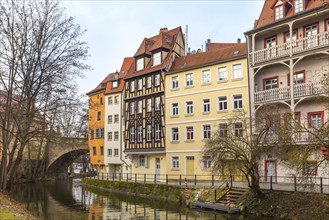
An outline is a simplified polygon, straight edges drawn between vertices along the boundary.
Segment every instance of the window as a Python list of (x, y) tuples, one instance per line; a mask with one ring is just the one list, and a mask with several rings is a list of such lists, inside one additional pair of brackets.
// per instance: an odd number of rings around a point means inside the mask
[(135, 103), (134, 102), (130, 102), (130, 114), (133, 115), (135, 110)]
[(114, 149), (114, 156), (119, 156), (119, 150), (118, 149)]
[(118, 81), (112, 81), (112, 88), (117, 88), (118, 86)]
[(111, 96), (112, 97), (108, 97), (108, 104), (111, 105), (113, 104), (113, 97)]
[(152, 125), (147, 125), (147, 136), (146, 140), (149, 141), (151, 141), (152, 137)]
[(144, 167), (145, 167), (145, 162), (146, 160), (145, 155), (139, 155), (139, 166)]
[(101, 136), (99, 137), (104, 138), (104, 128), (101, 128), (100, 130), (100, 134)]
[(242, 95), (233, 95), (233, 109), (241, 109), (243, 106)]
[(290, 32), (286, 32), (285, 35), (285, 43), (287, 43), (286, 49), (289, 49), (291, 44), (294, 47), (298, 46), (297, 45), (297, 31), (293, 31), (292, 34), (292, 39), (290, 39)]
[(227, 74), (227, 67), (219, 67), (218, 70), (218, 80), (221, 81), (226, 81), (228, 79)]
[(304, 45), (308, 48), (312, 48), (318, 45), (318, 40), (319, 40), (317, 36), (318, 32), (318, 26), (319, 25), (316, 24), (305, 27), (304, 34), (305, 32), (306, 41), (306, 45)]
[(101, 120), (101, 112), (97, 112), (97, 120)]
[(210, 125), (203, 125), (203, 139), (210, 139), (211, 137), (211, 129)]
[(137, 58), (136, 71), (138, 71), (144, 69), (144, 59), (142, 58), (138, 59)]
[(139, 114), (142, 113), (143, 105), (143, 101), (141, 100), (138, 101), (137, 111)]
[(284, 9), (282, 4), (281, 6), (276, 7), (275, 10), (275, 20), (277, 20), (282, 19), (284, 15), (283, 13)]
[[(295, 72), (293, 76), (293, 83), (294, 85), (298, 84), (302, 84), (305, 83), (305, 72), (303, 71), (299, 71), (301, 72)], [(288, 74), (288, 86), (290, 86), (290, 74)]]
[(207, 84), (211, 83), (211, 79), (210, 70), (205, 70), (203, 71), (202, 72), (202, 84)]
[(209, 113), (210, 111), (210, 99), (204, 99), (203, 102), (203, 113)]
[(218, 126), (219, 137), (223, 138), (227, 137), (228, 131), (228, 127), (226, 123), (220, 123)]
[(103, 103), (103, 98), (101, 96), (100, 101), (101, 106)]
[(274, 77), (274, 78), (263, 79), (263, 88), (264, 86), (263, 90), (268, 90), (278, 88), (278, 77)]
[(143, 83), (142, 79), (138, 79), (138, 83), (137, 87), (139, 87), (136, 89), (141, 90), (142, 90)]
[(119, 123), (119, 115), (117, 114), (115, 115), (114, 116), (114, 123)]
[(202, 167), (203, 169), (207, 169), (211, 168), (211, 160), (210, 156), (202, 156)]
[(100, 148), (100, 155), (104, 155), (104, 147), (102, 145)]
[(149, 75), (146, 79), (146, 88), (151, 88), (152, 81), (152, 77), (150, 76)]
[(93, 155), (95, 156), (97, 154), (96, 149), (95, 145), (94, 147), (93, 145)]
[(193, 114), (193, 102), (192, 101), (188, 101), (187, 103), (186, 101), (186, 114)]
[(160, 140), (161, 134), (160, 128), (160, 124), (155, 124), (155, 140), (158, 141)]
[(160, 74), (157, 74), (153, 77), (155, 77), (154, 81), (154, 85), (157, 86), (161, 85), (160, 84)]
[(315, 161), (307, 161), (305, 165), (304, 163), (303, 170), (303, 175), (305, 175), (316, 176), (317, 174), (317, 162)]
[(134, 142), (135, 140), (135, 128), (134, 127), (130, 127), (130, 142)]
[(185, 83), (186, 87), (190, 87), (193, 86), (193, 73), (188, 73), (190, 74), (186, 74), (185, 77)]
[(94, 139), (94, 130), (90, 130), (90, 139)]
[(153, 66), (155, 66), (161, 64), (161, 52), (156, 52), (158, 53), (153, 54)]
[[(102, 129), (98, 128), (96, 130), (96, 138), (101, 138), (102, 136), (102, 132), (101, 134), (102, 130)], [(104, 130), (105, 129), (103, 129), (103, 130)]]
[(179, 86), (178, 76), (174, 76), (176, 77), (172, 77), (171, 80), (172, 89), (176, 89), (180, 87)]
[(118, 141), (119, 139), (119, 133), (120, 132), (116, 131), (114, 133), (114, 141)]
[(147, 111), (147, 112), (151, 112), (152, 110), (152, 99), (150, 98), (146, 100), (146, 103), (147, 107), (146, 105)]
[(218, 110), (220, 111), (224, 111), (228, 109), (227, 98), (226, 96), (221, 96), (223, 97), (218, 97)]
[(112, 149), (108, 149), (108, 156), (112, 156)]
[(130, 84), (130, 92), (134, 92), (135, 90), (135, 81), (131, 81)]
[(323, 123), (323, 112), (311, 112), (309, 113), (308, 114), (309, 127), (311, 128), (315, 128), (318, 129), (322, 127)]
[(233, 65), (233, 73), (232, 78), (235, 79), (242, 79), (242, 64), (235, 64), (237, 65)]
[(156, 97), (155, 100), (155, 111), (159, 111), (160, 109), (160, 97)]
[(114, 100), (115, 104), (119, 104), (119, 96), (117, 94), (114, 98)]
[(173, 116), (178, 115), (179, 115), (178, 107), (178, 103), (172, 103), (172, 114)]
[(142, 142), (142, 126), (138, 126), (137, 129), (137, 140), (138, 142)]
[(243, 137), (243, 127), (242, 123), (235, 123), (233, 124), (234, 128), (234, 136), (237, 137)]
[(107, 137), (108, 135), (107, 139), (110, 141), (112, 140), (112, 132), (108, 132), (108, 133)]
[(113, 118), (112, 115), (108, 115), (108, 124), (111, 124), (113, 122)]
[(171, 130), (171, 137), (172, 141), (178, 141), (179, 139), (179, 131), (177, 127), (173, 128)]
[(274, 57), (276, 56), (276, 52), (277, 52), (275, 45), (276, 47), (276, 36), (271, 36), (273, 37), (270, 37), (266, 39), (265, 40), (265, 44), (266, 48), (270, 48), (267, 50), (265, 51), (267, 51), (265, 55), (266, 57), (264, 58), (269, 58)]
[(193, 140), (194, 138), (193, 126), (188, 126), (190, 127), (186, 127), (186, 140)]
[(294, 3), (294, 9), (295, 13), (299, 13), (299, 12), (303, 11), (304, 8), (303, 3), (304, 0), (295, 0)]
[(174, 169), (179, 169), (179, 157), (178, 156), (174, 156), (173, 158), (172, 156), (172, 164), (171, 168)]

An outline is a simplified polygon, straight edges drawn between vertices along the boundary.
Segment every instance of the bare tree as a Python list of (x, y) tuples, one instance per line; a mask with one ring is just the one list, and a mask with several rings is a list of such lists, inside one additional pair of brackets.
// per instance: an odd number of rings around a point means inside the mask
[(20, 1), (8, 0), (0, 2), (0, 86), (2, 99), (0, 119), (1, 141), (0, 189), (5, 189), (14, 179), (17, 169), (23, 158), (24, 151), (33, 138), (46, 130), (47, 122), (46, 114), (54, 105), (50, 105), (58, 92), (72, 87), (73, 78), (81, 75), (81, 71), (90, 68), (82, 62), (87, 58), (87, 48), (85, 43), (78, 40), (84, 32), (74, 21), (73, 17), (65, 17), (64, 9), (59, 6), (58, 2), (49, 0), (39, 1)]

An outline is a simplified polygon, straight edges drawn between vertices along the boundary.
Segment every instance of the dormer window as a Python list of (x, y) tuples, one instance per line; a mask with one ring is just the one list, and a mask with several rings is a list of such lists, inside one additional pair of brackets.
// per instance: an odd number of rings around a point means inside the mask
[(283, 5), (282, 5), (275, 7), (275, 20), (279, 20), (283, 18), (284, 13), (284, 9)]
[(294, 3), (294, 8), (295, 14), (300, 12), (303, 11), (304, 7), (304, 0), (295, 0)]
[(144, 69), (144, 58), (140, 58), (138, 59), (137, 60), (136, 67), (136, 71), (138, 71)]
[(160, 65), (161, 63), (161, 52), (156, 52), (158, 53), (153, 54), (153, 66)]
[(112, 81), (112, 88), (117, 88), (118, 86), (118, 81)]

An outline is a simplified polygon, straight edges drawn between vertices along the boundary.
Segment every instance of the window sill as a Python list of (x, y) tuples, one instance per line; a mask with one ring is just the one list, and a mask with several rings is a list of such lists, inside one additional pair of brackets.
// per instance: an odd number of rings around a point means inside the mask
[(179, 168), (171, 168), (171, 171), (179, 171), (181, 169)]
[(181, 142), (177, 140), (178, 141), (171, 141), (170, 144), (179, 144)]
[(188, 143), (194, 143), (196, 141), (192, 140), (186, 140), (183, 142)]
[(239, 108), (238, 109), (234, 109), (231, 111), (235, 112), (238, 112), (243, 110), (243, 108)]
[(205, 142), (211, 139), (209, 138), (205, 138), (201, 140), (201, 142)]
[(210, 82), (206, 83), (202, 83), (201, 86), (207, 86), (213, 84)]
[(218, 110), (217, 113), (228, 113), (228, 110)]
[(190, 85), (192, 86), (185, 86), (184, 89), (189, 89), (194, 88), (194, 85)]
[(242, 78), (236, 78), (232, 79), (232, 81), (240, 81), (244, 79)]
[(218, 80), (217, 82), (218, 84), (223, 83), (225, 83), (229, 81), (226, 79), (224, 80)]
[(209, 112), (202, 112), (202, 115), (209, 115), (211, 113)]
[(189, 117), (194, 116), (194, 114), (185, 114), (185, 117)]
[(181, 116), (177, 115), (172, 115), (169, 117), (174, 118), (179, 118)]
[(179, 91), (179, 88), (171, 88), (170, 91)]

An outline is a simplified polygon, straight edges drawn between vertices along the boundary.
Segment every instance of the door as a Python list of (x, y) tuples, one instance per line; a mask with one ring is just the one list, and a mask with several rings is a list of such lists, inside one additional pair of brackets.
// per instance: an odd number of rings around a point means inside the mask
[(157, 181), (160, 180), (160, 158), (156, 158), (156, 177)]
[(193, 178), (191, 177), (195, 175), (194, 170), (194, 156), (187, 156), (186, 159), (186, 175), (188, 179)]
[(318, 34), (318, 29), (317, 25), (312, 25), (305, 28), (306, 45), (307, 48), (313, 48), (317, 46), (318, 44), (318, 39), (316, 35)]
[(275, 182), (276, 182), (276, 162), (274, 161), (265, 161), (265, 167), (266, 171), (265, 169), (266, 175), (265, 173), (266, 179), (264, 180), (269, 182), (272, 175), (272, 181)]
[(276, 37), (272, 37), (267, 39), (266, 40), (266, 48), (270, 48), (267, 50), (266, 57), (267, 58), (276, 57)]

